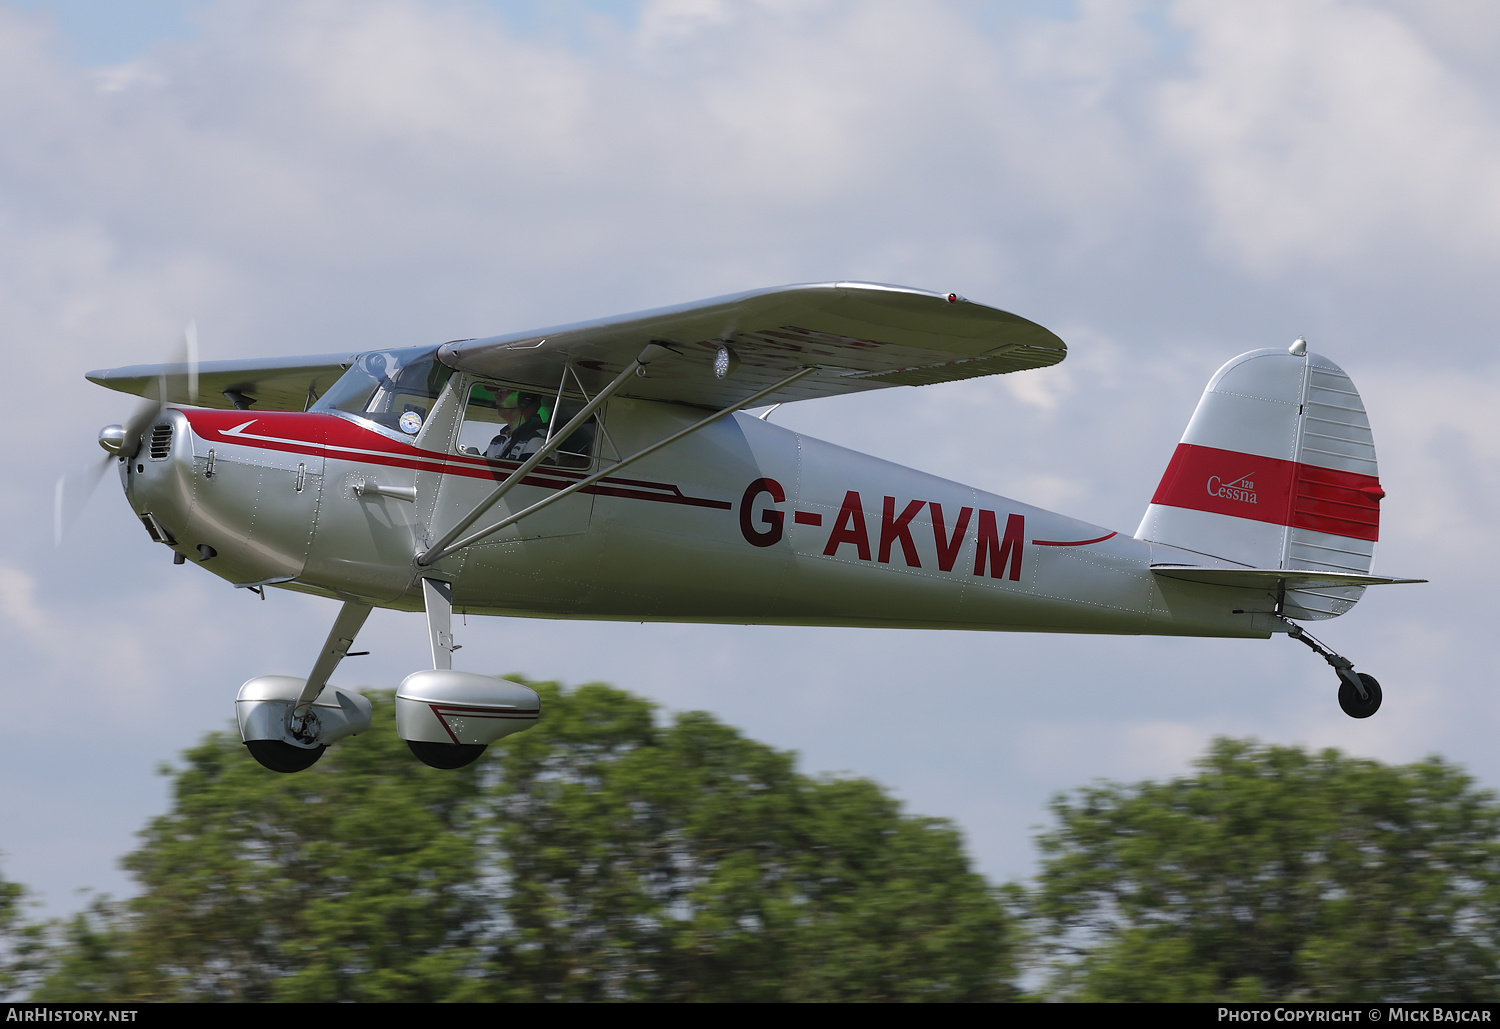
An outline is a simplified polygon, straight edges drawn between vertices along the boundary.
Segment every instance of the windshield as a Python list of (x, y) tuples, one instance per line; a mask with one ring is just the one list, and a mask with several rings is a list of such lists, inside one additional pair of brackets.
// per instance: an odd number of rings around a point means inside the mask
[(341, 411), (366, 417), (390, 429), (414, 436), (419, 432), (432, 406), (453, 371), (436, 359), (437, 347), (424, 346), (362, 354), (336, 383), (311, 407), (312, 411)]

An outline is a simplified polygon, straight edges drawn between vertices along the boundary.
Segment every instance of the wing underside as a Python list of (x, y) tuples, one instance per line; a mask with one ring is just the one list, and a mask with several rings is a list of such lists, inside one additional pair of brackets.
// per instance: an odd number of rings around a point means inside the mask
[(358, 354), (336, 354), (299, 358), (204, 362), (197, 365), (196, 393), (192, 392), (192, 380), (188, 364), (139, 365), (86, 373), (89, 380), (112, 389), (170, 403), (225, 409), (247, 406), (263, 411), (302, 411), (331, 386), (351, 364)]
[[(900, 287), (861, 283), (825, 283), (768, 289), (570, 326), (446, 344), (440, 352), (442, 360), (459, 370), (532, 386), (555, 386), (568, 367), (591, 392), (609, 382), (650, 343), (666, 347), (674, 355), (653, 361), (646, 374), (620, 389), (621, 396), (686, 403), (718, 409), (732, 405), (808, 366), (816, 371), (762, 401), (772, 403), (843, 394), (896, 385), (923, 385), (1048, 366), (1065, 359), (1067, 346), (1054, 333), (1024, 318), (957, 297)], [(724, 346), (731, 350), (733, 371), (721, 378), (714, 373), (715, 357)]]

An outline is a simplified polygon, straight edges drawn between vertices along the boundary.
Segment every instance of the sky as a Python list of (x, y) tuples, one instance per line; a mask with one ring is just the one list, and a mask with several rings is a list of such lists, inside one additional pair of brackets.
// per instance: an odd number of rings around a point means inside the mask
[[(85, 370), (168, 359), (187, 321), (195, 319), (205, 361), (397, 347), (553, 325), (785, 283), (853, 278), (955, 292), (1046, 324), (1070, 345), (1055, 369), (908, 390), (902, 422), (876, 393), (783, 406), (773, 420), (816, 437), (1132, 533), (1206, 382), (1226, 359), (1301, 336), (1351, 374), (1369, 409), (1387, 495), (1375, 571), (1432, 582), (1372, 589), (1352, 612), (1313, 631), (1384, 684), (1384, 708), (1364, 722), (1341, 715), (1331, 670), (1285, 636), (1259, 641), (473, 619), (459, 629), (465, 669), (627, 687), (672, 711), (705, 710), (775, 747), (799, 751), (804, 772), (872, 776), (918, 813), (955, 819), (979, 868), (997, 881), (1030, 874), (1049, 796), (1094, 780), (1180, 776), (1219, 734), (1341, 750), (1396, 763), (1439, 754), (1500, 787), (1491, 584), (1496, 578), (1500, 373), (1495, 344), (1500, 249), (1500, 8), (1477, 2), (891, 2), (660, 0), (514, 4), (403, 0), (76, 2), (0, 2), (0, 338), (17, 413), (0, 460), (12, 512), (0, 559), (0, 874), (30, 886), (50, 914), (80, 908), (88, 890), (129, 894), (118, 860), (169, 800), (161, 766), (231, 719), (238, 685), (255, 674), (306, 674), (336, 611), (333, 602), (271, 590), (263, 602), (152, 545), (108, 478), (60, 550), (51, 545), (53, 482), (98, 457), (97, 429), (128, 416), (132, 401), (85, 382)], [(389, 689), (427, 661), (421, 616), (377, 611), (335, 683)]]

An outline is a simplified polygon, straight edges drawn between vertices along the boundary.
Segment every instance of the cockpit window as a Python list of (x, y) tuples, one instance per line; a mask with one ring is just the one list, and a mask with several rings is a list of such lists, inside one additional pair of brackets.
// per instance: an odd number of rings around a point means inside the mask
[(453, 370), (436, 360), (437, 347), (425, 346), (369, 353), (360, 356), (310, 410), (317, 411), (341, 411), (359, 415), (411, 437), (417, 434)]
[[(539, 450), (555, 430), (560, 429), (582, 409), (583, 402), (565, 397), (559, 401), (555, 396), (495, 385), (475, 384), (471, 389), (458, 439), (458, 452), (498, 461), (523, 461)], [(588, 467), (593, 446), (597, 416), (593, 416), (569, 436), (543, 463), (572, 468)]]

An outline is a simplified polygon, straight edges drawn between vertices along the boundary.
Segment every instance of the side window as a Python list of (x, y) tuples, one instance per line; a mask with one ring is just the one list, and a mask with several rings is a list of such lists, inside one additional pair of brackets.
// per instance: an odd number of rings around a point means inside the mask
[[(554, 429), (559, 429), (574, 417), (583, 406), (582, 402), (564, 398), (559, 404), (554, 396), (488, 384), (476, 384), (471, 387), (458, 440), (458, 452), (497, 461), (523, 461), (538, 451)], [(590, 462), (597, 426), (597, 414), (569, 436), (544, 463), (567, 468), (586, 468)]]

